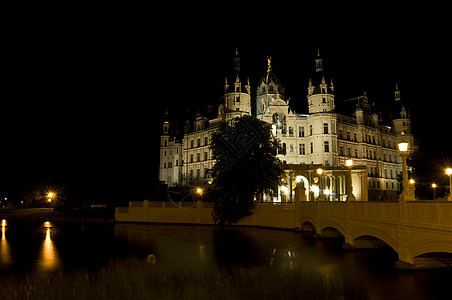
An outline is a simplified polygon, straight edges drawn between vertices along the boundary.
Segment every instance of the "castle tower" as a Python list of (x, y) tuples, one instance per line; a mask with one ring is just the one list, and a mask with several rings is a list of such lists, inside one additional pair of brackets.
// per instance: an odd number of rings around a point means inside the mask
[(277, 103), (281, 105), (287, 105), (284, 94), (284, 89), (281, 83), (274, 73), (272, 69), (271, 62), (272, 57), (267, 57), (267, 70), (266, 74), (262, 77), (257, 86), (256, 97), (256, 116), (261, 119), (263, 115), (270, 112), (270, 106)]
[(394, 94), (394, 101), (391, 108), (391, 119), (392, 131), (397, 134), (411, 134), (411, 124), (409, 110), (406, 102), (402, 101), (398, 84), (396, 84)]
[(309, 114), (312, 114), (326, 112), (333, 112), (335, 107), (334, 100), (334, 87), (332, 79), (328, 78), (327, 74), (325, 74), (325, 69), (323, 60), (318, 50), (315, 60), (315, 72), (309, 80), (308, 87), (308, 93), (307, 97), (308, 101), (308, 106)]
[(235, 56), (233, 58), (233, 64), (234, 66), (232, 74), (228, 77), (225, 78), (224, 93), (224, 110), (221, 110), (225, 113), (235, 111), (243, 112), (249, 114), (251, 113), (251, 91), (249, 79), (244, 80), (243, 76), (240, 71), (240, 57), (236, 48)]

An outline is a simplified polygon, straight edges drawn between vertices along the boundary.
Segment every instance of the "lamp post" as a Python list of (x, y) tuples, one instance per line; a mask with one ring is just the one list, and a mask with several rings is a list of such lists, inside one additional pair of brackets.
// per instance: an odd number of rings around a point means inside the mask
[(448, 201), (452, 201), (452, 168), (447, 168), (445, 172), (446, 172), (446, 173), (449, 177), (449, 190), (450, 188), (449, 194)]
[(432, 183), (433, 193), (433, 200), (436, 200), (436, 190), (437, 186), (436, 183)]
[(323, 201), (325, 200), (323, 196), (323, 192), (322, 179), (323, 169), (319, 168), (316, 171), (319, 176), (319, 194), (318, 201)]
[(414, 194), (415, 190), (414, 181), (410, 183), (408, 180), (407, 163), (406, 161), (408, 148), (408, 143), (402, 140), (398, 145), (399, 151), (401, 152), (402, 160), (402, 178), (403, 190), (399, 197), (399, 201), (404, 201), (415, 200)]
[(348, 201), (356, 201), (356, 198), (353, 193), (352, 178), (352, 174), (351, 170), (353, 165), (353, 161), (350, 157), (349, 159), (347, 159), (345, 163), (349, 170), (349, 181), (347, 195), (348, 195), (347, 200)]

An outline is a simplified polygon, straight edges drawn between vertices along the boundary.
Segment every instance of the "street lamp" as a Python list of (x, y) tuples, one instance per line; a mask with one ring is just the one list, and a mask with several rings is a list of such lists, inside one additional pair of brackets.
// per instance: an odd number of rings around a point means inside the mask
[(408, 149), (408, 143), (402, 140), (398, 145), (399, 151), (401, 152), (402, 160), (402, 176), (403, 180), (402, 182), (403, 186), (403, 190), (401, 194), (400, 195), (399, 200), (404, 201), (411, 200), (415, 200), (415, 191), (414, 180), (410, 185), (408, 180), (407, 165), (406, 161)]
[(432, 183), (433, 193), (433, 200), (436, 200), (436, 190), (437, 186), (436, 183)]
[(353, 160), (350, 158), (345, 161), (345, 163), (349, 170), (349, 182), (347, 194), (348, 194), (347, 201), (356, 201), (356, 198), (353, 193), (352, 178), (352, 174), (351, 170), (353, 165)]
[(324, 170), (320, 168), (319, 167), (316, 171), (319, 176), (319, 194), (318, 201), (323, 201), (325, 200), (323, 196), (322, 178), (323, 171)]
[(52, 192), (49, 192), (47, 195), (48, 200), (49, 204), (49, 211), (51, 208), (51, 204), (52, 198), (56, 195)]
[(445, 172), (449, 177), (449, 190), (450, 188), (449, 194), (448, 201), (452, 201), (452, 168), (447, 168)]

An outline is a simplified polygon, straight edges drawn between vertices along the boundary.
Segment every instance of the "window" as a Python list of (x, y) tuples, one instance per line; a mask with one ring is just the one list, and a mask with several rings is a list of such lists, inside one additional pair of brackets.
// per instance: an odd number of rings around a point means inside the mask
[(305, 136), (304, 133), (304, 127), (299, 127), (299, 137), (304, 137)]
[(312, 125), (310, 125), (310, 135), (312, 135), (313, 134), (312, 129)]
[(175, 165), (178, 166), (179, 164), (178, 165), (178, 160), (176, 160)]
[(293, 135), (293, 127), (290, 126), (289, 129), (289, 135)]
[(190, 148), (193, 148), (194, 146), (194, 140), (191, 140), (190, 143)]
[(299, 144), (299, 154), (301, 155), (305, 155), (305, 144)]
[(164, 140), (164, 145), (166, 148), (167, 144), (167, 140)]
[(205, 161), (208, 160), (208, 152), (204, 152), (204, 159)]
[(201, 145), (201, 140), (199, 137), (197, 140), (197, 147), (200, 147)]
[(165, 152), (167, 151), (164, 151), (164, 155), (165, 157), (167, 153)]
[(372, 136), (372, 143), (375, 144), (375, 136)]
[(324, 123), (323, 126), (323, 128), (324, 134), (328, 134), (328, 123)]
[(208, 168), (204, 168), (204, 178), (207, 178), (208, 176)]
[(285, 156), (286, 152), (286, 143), (283, 143), (282, 146), (282, 154), (284, 154)]
[(166, 161), (163, 166), (163, 168), (166, 168)]
[(355, 154), (355, 158), (358, 158), (358, 149), (355, 148), (354, 152)]
[(199, 179), (200, 177), (200, 169), (197, 169), (197, 174), (196, 178)]
[(293, 145), (291, 144), (289, 148), (290, 148), (290, 152), (293, 152), (294, 148), (293, 150)]
[(329, 166), (330, 164), (329, 160), (325, 160), (325, 166)]
[(191, 154), (190, 157), (190, 163), (193, 163), (193, 154)]
[(329, 152), (329, 143), (330, 142), (326, 141), (324, 143), (324, 152)]
[[(326, 98), (324, 97), (322, 97), (322, 103), (326, 103)], [(324, 89), (323, 90), (324, 92)]]
[(351, 149), (349, 146), (347, 149), (347, 156), (350, 157), (351, 157)]
[(240, 102), (240, 97), (238, 95), (236, 98), (236, 102)]
[(204, 145), (207, 146), (208, 144), (208, 137), (204, 137)]
[(354, 141), (357, 142), (357, 134), (355, 133), (353, 134), (354, 138)]
[(311, 141), (310, 146), (311, 153), (314, 153), (313, 148), (313, 141), (312, 143)]
[(197, 153), (197, 162), (201, 161), (200, 160), (200, 153)]
[(350, 140), (350, 133), (351, 132), (347, 131), (347, 140)]
[(189, 173), (189, 179), (193, 179), (193, 170), (191, 169)]
[(340, 146), (339, 149), (339, 155), (343, 156), (344, 154), (344, 150), (343, 146)]
[(342, 139), (343, 135), (342, 134), (342, 129), (339, 129), (338, 136), (339, 139)]

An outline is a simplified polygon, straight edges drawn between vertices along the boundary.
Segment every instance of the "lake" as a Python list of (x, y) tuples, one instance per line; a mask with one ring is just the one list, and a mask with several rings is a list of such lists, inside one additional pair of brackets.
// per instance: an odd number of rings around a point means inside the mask
[(395, 270), (394, 264), (398, 256), (390, 249), (356, 251), (342, 250), (342, 240), (330, 239), (314, 239), (299, 232), (251, 228), (233, 228), (223, 229), (207, 226), (191, 226), (136, 224), (94, 225), (70, 224), (55, 224), (43, 221), (18, 221), (2, 220), (0, 247), (0, 278), (28, 276), (51, 276), (56, 273), (68, 273), (80, 271), (94, 272), (113, 262), (130, 258), (141, 260), (146, 265), (148, 257), (155, 261), (155, 267), (161, 270), (209, 272), (225, 268), (243, 267), (249, 269), (265, 267), (269, 270), (303, 270), (320, 273), (324, 279), (348, 288), (358, 290), (371, 299), (445, 299), (440, 296), (450, 294), (449, 285), (452, 281), (452, 270), (410, 271)]

